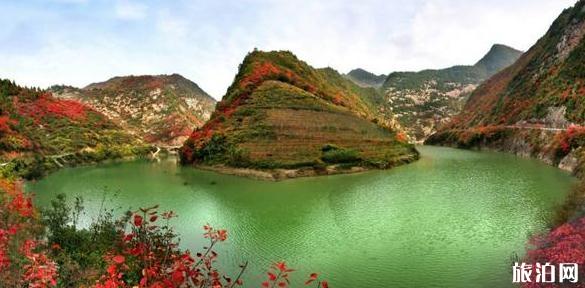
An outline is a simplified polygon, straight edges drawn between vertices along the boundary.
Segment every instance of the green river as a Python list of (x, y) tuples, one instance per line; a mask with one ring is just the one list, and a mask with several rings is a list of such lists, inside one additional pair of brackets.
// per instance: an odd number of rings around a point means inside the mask
[(87, 213), (82, 218), (82, 225), (88, 225), (103, 205), (121, 212), (160, 203), (161, 210), (173, 210), (180, 216), (172, 222), (180, 236), (182, 246), (198, 252), (205, 243), (202, 237), (202, 225), (209, 223), (215, 227), (228, 229), (230, 238), (219, 247), (220, 267), (225, 271), (232, 272), (247, 259), (251, 264), (244, 278), (246, 286), (257, 287), (266, 277), (265, 272), (272, 262), (283, 260), (298, 270), (294, 275), (293, 287), (301, 287), (309, 272), (318, 272), (335, 287), (511, 287), (510, 255), (515, 252), (522, 255), (528, 236), (544, 228), (556, 205), (562, 202), (574, 181), (568, 174), (539, 162), (499, 153), (466, 151), (447, 148), (422, 146), (418, 148), (422, 156), (418, 162), (385, 171), (375, 171), (358, 174), (294, 179), (280, 182), (268, 182), (224, 175), (178, 166), (173, 158), (159, 162), (136, 161), (60, 170), (37, 182), (27, 184), (27, 189), (36, 193), (36, 205), (45, 206), (58, 194), (65, 193), (70, 201), (77, 195), (83, 195)]

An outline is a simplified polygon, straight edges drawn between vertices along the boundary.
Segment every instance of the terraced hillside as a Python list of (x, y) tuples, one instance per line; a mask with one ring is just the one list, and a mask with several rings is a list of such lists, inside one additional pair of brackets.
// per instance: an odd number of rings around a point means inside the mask
[(182, 163), (190, 163), (261, 169), (287, 169), (306, 168), (316, 173), (332, 173), (357, 167), (372, 167), (387, 168), (416, 159), (417, 153), (411, 145), (405, 143), (404, 135), (398, 132), (394, 122), (383, 117), (378, 108), (381, 97), (374, 89), (358, 87), (331, 68), (315, 69), (297, 58), (292, 53), (283, 51), (273, 52), (253, 51), (245, 58), (234, 81), (207, 124), (194, 131), (181, 150)]
[(147, 142), (159, 145), (181, 145), (188, 137), (194, 128), (202, 126), (209, 118), (215, 106), (216, 101), (205, 92), (196, 84), (178, 74), (171, 75), (115, 77), (105, 82), (91, 84), (82, 89), (65, 86), (55, 86), (51, 89), (56, 96), (66, 99), (74, 99), (87, 104), (99, 111), (129, 131), (141, 137)]
[(425, 70), (418, 72), (395, 72), (390, 74), (381, 88), (392, 108), (394, 114), (411, 137), (420, 142), (436, 131), (436, 127), (449, 121), (451, 117), (459, 113), (468, 97), (480, 83), (497, 72), (512, 64), (523, 53), (519, 51), (504, 45), (496, 44), (490, 50), (482, 59), (472, 66), (456, 66), (439, 70)]
[(56, 98), (46, 91), (21, 87), (8, 80), (0, 80), (0, 177), (6, 177), (14, 175), (29, 177), (38, 176), (33, 174), (43, 173), (55, 165), (61, 166), (78, 162), (98, 161), (108, 158), (116, 158), (145, 153), (150, 148), (142, 144), (139, 139), (127, 133), (100, 113), (85, 105), (75, 100), (65, 100)]
[(514, 64), (491, 78), (478, 88), (470, 97), (462, 113), (429, 138), (428, 143), (456, 145), (470, 147), (487, 145), (499, 149), (540, 158), (554, 165), (560, 165), (570, 170), (578, 169), (578, 163), (585, 163), (581, 152), (585, 139), (585, 52), (585, 1), (581, 0), (573, 8), (565, 10), (554, 22), (545, 35)]

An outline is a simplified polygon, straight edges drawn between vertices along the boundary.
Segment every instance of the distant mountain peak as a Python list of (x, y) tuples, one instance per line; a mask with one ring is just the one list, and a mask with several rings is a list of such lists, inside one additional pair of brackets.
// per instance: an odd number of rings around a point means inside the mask
[(491, 76), (514, 63), (519, 57), (523, 52), (503, 44), (493, 44), (487, 54), (486, 54), (473, 66), (479, 68), (484, 69), (488, 76)]
[[(438, 134), (434, 141), (441, 135), (448, 135), (450, 129), (462, 130), (480, 126), (511, 125), (524, 122), (544, 124), (550, 127), (562, 126), (569, 122), (581, 124), (585, 121), (582, 108), (584, 104), (582, 95), (585, 88), (583, 78), (585, 67), (583, 60), (585, 53), (585, 0), (580, 0), (571, 8), (564, 10), (552, 24), (546, 33), (525, 53), (512, 65), (490, 78), (471, 94), (462, 112), (446, 125)], [(491, 53), (487, 54), (478, 64), (488, 58)], [(505, 49), (497, 49), (496, 53), (505, 52)]]
[(363, 87), (372, 87), (377, 88), (381, 87), (385, 80), (387, 76), (383, 74), (377, 75), (361, 68), (357, 68), (352, 70), (344, 76), (356, 84)]
[(146, 87), (147, 88), (151, 88), (153, 84), (158, 84), (160, 86), (171, 84), (182, 84), (189, 87), (194, 90), (203, 97), (216, 101), (213, 98), (200, 88), (197, 84), (181, 75), (177, 73), (171, 74), (147, 75), (138, 75), (116, 76), (109, 79), (103, 82), (92, 83), (82, 89), (88, 90), (91, 89), (133, 89)]
[(460, 112), (466, 99), (475, 88), (486, 79), (512, 64), (519, 58), (522, 52), (502, 44), (494, 44), (487, 53), (474, 65), (460, 65), (438, 70), (430, 69), (417, 72), (394, 72), (389, 74), (381, 88), (386, 94), (387, 101), (392, 103), (393, 112), (401, 124), (412, 137), (421, 140), (433, 133), (438, 126)]

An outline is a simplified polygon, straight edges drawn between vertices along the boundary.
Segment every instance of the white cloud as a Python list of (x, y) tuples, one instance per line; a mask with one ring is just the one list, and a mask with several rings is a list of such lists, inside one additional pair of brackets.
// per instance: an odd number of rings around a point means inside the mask
[[(56, 83), (70, 84), (82, 86), (117, 75), (179, 73), (192, 80), (216, 98), (220, 98), (231, 83), (245, 54), (255, 47), (265, 50), (280, 49), (290, 50), (315, 67), (331, 66), (341, 72), (360, 67), (379, 74), (400, 70), (415, 70), (446, 67), (457, 64), (473, 64), (496, 42), (524, 50), (529, 48), (546, 30), (562, 10), (574, 4), (574, 0), (494, 0), (490, 1), (470, 0), (414, 0), (314, 1), (310, 0), (282, 1), (273, 0), (179, 1), (143, 2), (127, 0), (108, 0), (85, 3), (91, 9), (59, 10), (48, 10), (50, 17), (38, 17), (39, 25), (27, 26), (27, 17), (14, 20), (0, 19), (0, 25), (8, 30), (0, 38), (8, 43), (22, 43), (23, 49), (0, 47), (0, 77), (10, 78), (26, 85), (47, 86)], [(112, 13), (122, 20), (140, 20), (121, 27), (117, 21), (111, 19)], [(45, 12), (37, 7), (24, 10), (29, 14)], [(18, 11), (19, 7), (12, 3), (8, 11)], [(7, 4), (0, 2), (0, 10)], [(80, 0), (53, 0), (58, 1), (84, 1)]]
[(564, 7), (568, 7), (572, 4), (572, 0), (559, 1), (555, 4), (551, 2), (534, 3), (534, 5), (523, 5), (522, 1), (505, 5), (473, 1), (453, 0), (434, 0), (426, 2), (416, 14), (408, 32), (413, 42), (410, 51), (403, 51), (411, 55), (402, 62), (405, 68), (412, 67), (424, 68), (411, 60), (415, 59), (428, 67), (443, 67), (458, 64), (472, 64), (482, 56), (492, 44), (497, 43), (505, 44), (521, 50), (528, 50), (545, 32)]
[(171, 12), (167, 8), (158, 13), (157, 22), (157, 28), (161, 34), (174, 40), (178, 40), (186, 36), (188, 28), (188, 23), (184, 20), (173, 16)]
[(134, 2), (127, 0), (117, 0), (115, 4), (115, 14), (117, 18), (125, 20), (138, 20), (142, 19), (146, 17), (148, 7), (141, 3)]
[(73, 4), (81, 4), (86, 3), (90, 0), (50, 0), (50, 1), (58, 3)]

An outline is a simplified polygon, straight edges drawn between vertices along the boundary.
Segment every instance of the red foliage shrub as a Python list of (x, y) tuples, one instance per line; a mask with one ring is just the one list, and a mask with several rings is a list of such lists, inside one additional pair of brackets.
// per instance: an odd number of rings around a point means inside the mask
[[(585, 217), (561, 225), (551, 231), (547, 234), (535, 236), (530, 242), (532, 248), (528, 250), (526, 258), (526, 263), (550, 263), (556, 265), (563, 263), (577, 263), (581, 268), (585, 263)], [(542, 287), (542, 283), (536, 283), (525, 283), (522, 287)], [(579, 271), (579, 279), (583, 279), (585, 275), (584, 271)], [(566, 287), (559, 284), (553, 284), (545, 287)], [(582, 283), (572, 287), (585, 287)]]
[(0, 135), (9, 134), (13, 132), (11, 126), (12, 124), (13, 126), (16, 122), (16, 121), (12, 119), (11, 120), (9, 116), (3, 115), (1, 116), (0, 117)]
[(239, 84), (241, 88), (246, 89), (251, 86), (256, 87), (262, 83), (265, 80), (281, 74), (281, 70), (273, 64), (269, 62), (264, 62), (256, 64), (253, 68), (252, 72), (247, 75), (241, 80)]
[(192, 163), (194, 160), (194, 152), (192, 147), (189, 146), (191, 145), (185, 144), (180, 149), (181, 159), (186, 163)]
[(25, 282), (29, 283), (28, 287), (33, 288), (40, 288), (53, 287), (57, 285), (57, 267), (56, 263), (49, 259), (45, 253), (41, 252), (34, 252), (39, 242), (32, 240), (26, 239), (21, 249), (21, 253), (25, 256), (28, 261), (28, 263), (24, 265), (24, 272), (23, 277)]
[(572, 125), (565, 131), (558, 133), (555, 137), (553, 143), (553, 148), (558, 149), (558, 154), (565, 155), (570, 152), (571, 149), (582, 144), (577, 141), (581, 138), (585, 138), (585, 127), (581, 126)]
[(342, 94), (340, 93), (342, 92), (339, 92), (335, 94), (332, 99), (332, 102), (337, 105), (342, 105), (344, 104), (343, 99), (344, 98)]
[(149, 79), (149, 81), (145, 84), (145, 88), (151, 90), (153, 90), (159, 88), (159, 89), (163, 87), (165, 83), (164, 83), (163, 79), (155, 78), (151, 79)]
[(191, 139), (196, 140), (207, 140), (211, 138), (214, 133), (214, 130), (218, 129), (214, 126), (218, 126), (215, 123), (218, 121), (212, 121), (214, 122), (210, 122), (203, 127), (198, 129), (194, 130), (190, 137)]
[[(130, 287), (182, 287), (182, 285), (200, 287), (230, 287), (243, 284), (239, 276), (233, 280), (221, 274), (214, 266), (218, 255), (213, 249), (216, 244), (227, 240), (227, 232), (223, 230), (217, 230), (208, 225), (204, 226), (204, 237), (210, 240), (205, 252), (191, 255), (189, 251), (181, 251), (178, 247), (171, 229), (166, 225), (158, 226), (159, 215), (157, 211), (157, 206), (136, 211), (131, 220), (131, 232), (123, 234), (120, 248), (112, 251), (112, 255), (106, 256), (106, 260), (109, 264), (106, 274), (102, 275), (96, 286), (97, 288)], [(166, 212), (160, 215), (165, 221), (177, 216), (172, 212)], [(247, 267), (243, 264), (242, 271)], [(136, 284), (133, 279), (139, 279)]]
[(31, 217), (33, 214), (33, 210), (32, 201), (31, 197), (28, 197), (23, 194), (25, 193), (19, 193), (15, 195), (14, 195), (8, 204), (7, 207), (9, 209), (22, 217)]
[(2, 179), (0, 184), (0, 282), (13, 287), (32, 287), (37, 288), (54, 287), (57, 283), (57, 268), (55, 263), (47, 256), (43, 241), (35, 240), (38, 227), (36, 216), (32, 203), (32, 199), (23, 192), (21, 183), (14, 182)]
[(403, 132), (398, 132), (396, 135), (397, 142), (398, 141), (403, 143), (407, 143), (408, 141), (407, 135)]
[[(176, 217), (175, 213), (171, 211), (160, 214), (157, 211), (158, 206), (147, 208), (142, 208), (130, 217), (131, 230), (126, 233), (122, 231), (120, 246), (112, 250), (110, 254), (105, 256), (108, 267), (94, 287), (99, 288), (152, 287), (212, 287), (216, 288), (242, 286), (244, 282), (240, 279), (247, 267), (247, 263), (240, 266), (240, 271), (234, 279), (220, 273), (215, 267), (218, 256), (214, 249), (217, 244), (227, 240), (228, 234), (226, 230), (220, 229), (215, 229), (209, 225), (204, 225), (204, 238), (210, 240), (204, 251), (193, 255), (188, 251), (179, 250), (174, 234), (168, 224), (169, 219)], [(272, 266), (268, 274), (269, 280), (261, 285), (267, 287), (288, 287), (288, 278), (293, 269), (288, 268), (284, 262), (278, 262)], [(310, 285), (314, 280), (318, 282), (318, 286), (324, 288), (328, 287), (327, 282), (318, 280), (317, 274), (312, 274), (305, 284)], [(168, 222), (164, 225), (160, 225), (156, 222), (161, 218)]]

